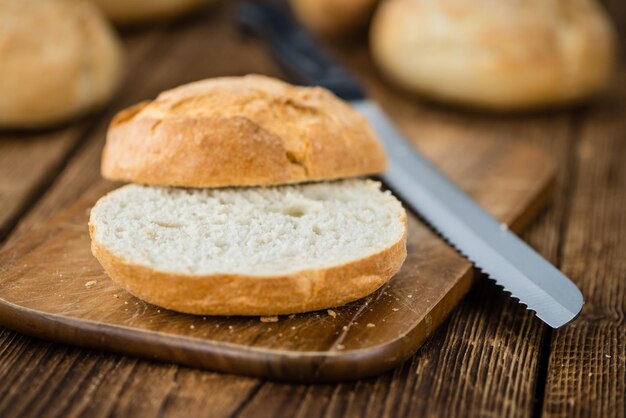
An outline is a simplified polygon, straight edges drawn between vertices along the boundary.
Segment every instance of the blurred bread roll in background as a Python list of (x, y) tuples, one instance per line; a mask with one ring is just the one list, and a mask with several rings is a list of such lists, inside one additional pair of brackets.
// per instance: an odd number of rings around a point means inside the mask
[(323, 37), (330, 38), (335, 38), (344, 37), (354, 33), (361, 29), (365, 29), (374, 10), (379, 0), (290, 0), (291, 7), (298, 20), (311, 31)]
[(160, 20), (177, 17), (201, 5), (215, 0), (90, 0), (96, 3), (113, 22), (120, 24), (128, 24), (137, 23), (155, 20)]
[(602, 90), (610, 77), (615, 59), (616, 39), (613, 27), (601, 6), (592, 0), (388, 0), (379, 7), (373, 19), (371, 30), (371, 44), (374, 60), (388, 77), (409, 91), (417, 92), (438, 100), (503, 111), (529, 109), (566, 104), (579, 101)]
[(119, 83), (122, 73), (122, 55), (120, 43), (108, 23), (95, 6), (87, 2), (68, 0), (0, 0), (0, 128), (38, 128), (59, 123), (100, 106), (111, 97)]

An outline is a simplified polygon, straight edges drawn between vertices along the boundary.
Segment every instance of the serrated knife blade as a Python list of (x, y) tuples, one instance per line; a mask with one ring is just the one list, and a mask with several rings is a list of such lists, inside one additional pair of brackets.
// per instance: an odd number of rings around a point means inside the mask
[(366, 117), (384, 143), (390, 162), (388, 171), (382, 175), (383, 181), (412, 209), (417, 212), (455, 248), (530, 309), (542, 320), (553, 328), (561, 327), (575, 318), (583, 307), (583, 297), (578, 288), (564, 275), (519, 238), (491, 216), (413, 148), (374, 102), (366, 99), (352, 102), (353, 107)]
[(576, 317), (582, 308), (583, 300), (581, 292), (567, 277), (491, 216), (435, 167), (410, 144), (375, 103), (367, 98), (359, 83), (299, 25), (286, 10), (266, 3), (246, 3), (239, 9), (238, 21), (245, 30), (255, 32), (265, 40), (276, 60), (297, 83), (324, 86), (348, 102), (369, 121), (384, 144), (390, 161), (388, 171), (382, 175), (383, 181), (413, 210), (419, 214), (455, 248), (553, 328), (561, 327)]

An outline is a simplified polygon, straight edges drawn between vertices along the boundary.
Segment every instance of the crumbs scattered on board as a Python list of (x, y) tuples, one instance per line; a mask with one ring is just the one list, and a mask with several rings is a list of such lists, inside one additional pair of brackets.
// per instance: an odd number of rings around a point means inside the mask
[(90, 280), (85, 283), (85, 287), (88, 289), (89, 289), (97, 283), (97, 281), (95, 280)]
[(368, 328), (372, 328), (376, 326), (374, 323), (367, 323), (366, 326)]
[(327, 312), (327, 314), (333, 318), (336, 318), (337, 317), (337, 313), (333, 310), (332, 309), (328, 309)]
[(261, 316), (260, 319), (261, 322), (267, 323), (271, 323), (278, 322), (279, 320), (278, 316)]

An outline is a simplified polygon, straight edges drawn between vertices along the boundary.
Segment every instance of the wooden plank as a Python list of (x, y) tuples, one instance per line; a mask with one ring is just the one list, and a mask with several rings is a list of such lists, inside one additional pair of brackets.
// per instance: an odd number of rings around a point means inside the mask
[(626, 143), (624, 139), (626, 135), (626, 69), (622, 68), (617, 85), (611, 97), (599, 107), (593, 110), (585, 120), (576, 154), (577, 166), (571, 209), (565, 231), (562, 268), (580, 287), (585, 297), (585, 305), (579, 318), (571, 325), (555, 332), (552, 344), (543, 410), (546, 417), (626, 417), (626, 333), (624, 323), (626, 312), (626, 203)]
[(86, 122), (55, 131), (32, 134), (3, 133), (0, 139), (0, 241), (7, 235), (11, 228), (20, 216), (27, 208), (52, 181), (57, 173), (62, 169), (65, 158), (78, 143), (85, 128)]
[[(552, 338), (545, 390), (542, 406), (542, 417), (626, 417), (626, 333), (624, 323), (626, 308), (626, 214), (626, 202), (626, 142), (626, 61), (623, 52), (612, 86), (597, 106), (592, 107), (581, 121), (581, 129), (574, 153), (576, 170), (572, 174), (573, 179), (571, 211), (564, 225), (562, 256), (562, 268), (580, 287), (585, 298), (585, 305), (577, 321), (565, 328), (556, 331)], [(626, 35), (626, 3), (618, 0), (604, 2), (623, 42)]]
[(228, 416), (257, 384), (254, 379), (200, 372), (175, 366), (136, 360), (131, 358), (81, 350), (40, 341), (6, 331), (0, 333), (0, 346), (10, 351), (1, 353), (0, 370), (4, 381), (0, 388), (0, 411), (2, 417), (67, 417), (90, 416), (98, 417), (119, 416), (202, 416), (209, 412), (215, 416)]

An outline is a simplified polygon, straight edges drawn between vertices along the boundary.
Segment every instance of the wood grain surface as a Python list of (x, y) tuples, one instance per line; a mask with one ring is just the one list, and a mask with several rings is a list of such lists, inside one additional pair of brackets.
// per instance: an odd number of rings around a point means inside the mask
[[(361, 41), (336, 47), (342, 58), (367, 81), (371, 91), (402, 128), (418, 141), (424, 138), (463, 138), (469, 144), (492, 140), (508, 144), (530, 144), (541, 148), (559, 168), (554, 201), (523, 237), (547, 258), (570, 274), (582, 289), (587, 303), (578, 321), (555, 333), (548, 329), (480, 274), (472, 290), (450, 317), (405, 364), (379, 377), (340, 384), (293, 385), (204, 371), (49, 343), (0, 328), (0, 417), (153, 416), (264, 417), (268, 416), (323, 417), (446, 417), (625, 417), (624, 297), (626, 238), (624, 147), (626, 111), (626, 69), (622, 52), (617, 75), (608, 94), (585, 107), (541, 114), (493, 116), (432, 105), (402, 94), (384, 81), (373, 68)], [(129, 49), (128, 56), (138, 62), (117, 100), (103, 112), (93, 116), (74, 144), (54, 167), (33, 173), (30, 193), (16, 188), (12, 195), (2, 194), (0, 216), (7, 246), (34, 229), (81, 194), (98, 178), (97, 165), (104, 131), (113, 112), (126, 105), (153, 96), (162, 89), (207, 76), (253, 72), (280, 75), (258, 43), (240, 37), (230, 22), (235, 2), (223, 2), (219, 7), (171, 24), (146, 27), (123, 34), (129, 45), (145, 40), (145, 50)], [(30, 153), (27, 146), (0, 164), (2, 191), (12, 188), (6, 179), (16, 170), (25, 173), (48, 160), (46, 153)], [(606, 2), (623, 42), (626, 35), (626, 3), (620, 0)], [(8, 197), (27, 196), (7, 219)], [(19, 134), (19, 140), (60, 134), (60, 130), (33, 135)], [(0, 134), (0, 159), (5, 142), (16, 134)], [(8, 160), (15, 168), (2, 170)]]

